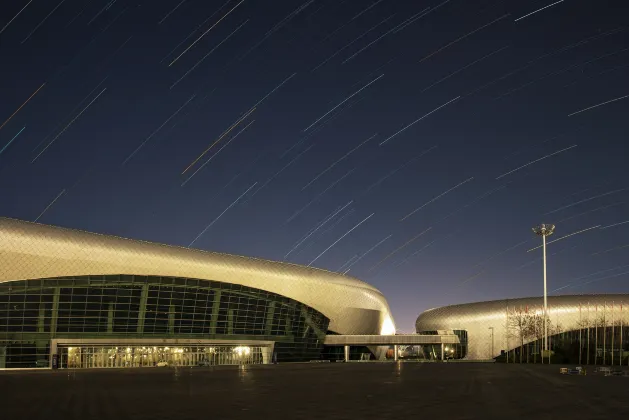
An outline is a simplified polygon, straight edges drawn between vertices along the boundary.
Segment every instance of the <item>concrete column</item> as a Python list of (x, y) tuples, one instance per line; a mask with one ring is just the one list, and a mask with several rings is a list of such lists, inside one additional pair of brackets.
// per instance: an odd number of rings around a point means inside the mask
[(216, 334), (217, 325), (220, 306), (221, 294), (221, 290), (216, 290), (218, 291), (214, 291), (214, 297), (213, 302), (211, 319), (210, 326), (210, 334)]
[(229, 310), (228, 311), (228, 317), (227, 334), (234, 334), (233, 330), (234, 318), (234, 311), (235, 310), (231, 309)]
[(146, 312), (146, 306), (148, 297), (149, 285), (145, 283), (142, 287), (138, 317), (137, 329), (137, 333), (141, 335), (144, 331), (144, 328)]
[(39, 308), (38, 318), (37, 327), (37, 332), (39, 333), (43, 333), (45, 329), (45, 303), (40, 303)]
[[(58, 353), (57, 339), (53, 338), (50, 343), (49, 367), (50, 368), (54, 367), (53, 366), (53, 355), (58, 354)], [(57, 363), (58, 363), (57, 367), (59, 368), (61, 363), (61, 356), (57, 355), (58, 358)]]
[(109, 334), (113, 333), (113, 328), (114, 308), (114, 303), (112, 302), (113, 303), (109, 303), (108, 307), (107, 326), (107, 333), (109, 333)]
[(44, 339), (45, 325), (45, 318), (46, 310), (45, 303), (41, 302), (39, 306), (37, 325), (38, 338), (35, 342), (36, 346), (37, 360), (46, 359), (47, 356), (46, 351), (46, 347), (48, 343), (49, 339)]
[(441, 361), (444, 361), (444, 345), (442, 342), (441, 347)]
[(350, 347), (349, 345), (345, 345), (344, 348), (344, 361), (347, 362), (350, 360)]
[(55, 287), (54, 289), (52, 309), (51, 315), (51, 319), (50, 332), (53, 337), (57, 331), (58, 311), (59, 305), (60, 287)]
[(276, 302), (274, 301), (273, 301), (269, 304), (266, 315), (265, 330), (265, 335), (270, 335), (272, 334), (272, 330), (274, 314)]
[(270, 364), (271, 362), (271, 356), (272, 348), (270, 347), (263, 347), (261, 348), (262, 356), (262, 363), (265, 364)]
[(169, 307), (168, 318), (168, 333), (172, 335), (176, 332), (174, 330), (175, 324), (175, 309), (174, 305), (170, 305)]
[(398, 361), (398, 345), (394, 345), (394, 360), (397, 361)]
[(285, 331), (286, 335), (290, 335), (289, 336), (293, 334), (292, 327), (292, 320), (290, 316), (287, 316), (286, 319)]
[(289, 309), (288, 314), (285, 319), (286, 323), (285, 328), (285, 332), (287, 336), (291, 336), (293, 335), (292, 324), (292, 318), (293, 316), (297, 316), (297, 312), (296, 307), (294, 303), (291, 303)]

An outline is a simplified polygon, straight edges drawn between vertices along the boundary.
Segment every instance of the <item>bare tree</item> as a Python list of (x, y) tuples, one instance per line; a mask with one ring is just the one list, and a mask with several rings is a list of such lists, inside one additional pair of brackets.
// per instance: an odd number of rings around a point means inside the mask
[[(533, 342), (538, 349), (543, 340), (545, 331), (544, 330), (544, 313), (535, 309), (525, 313), (525, 328), (524, 337), (529, 342)], [(546, 314), (546, 321), (549, 338), (563, 331), (560, 325), (553, 325), (553, 324), (549, 316)], [(537, 362), (537, 352), (535, 352), (534, 364)]]
[(514, 308), (516, 307), (507, 309), (507, 333), (508, 337), (517, 339), (520, 345), (520, 363), (522, 363), (522, 355), (524, 347), (524, 342), (526, 338), (528, 321), (528, 314), (521, 308)]

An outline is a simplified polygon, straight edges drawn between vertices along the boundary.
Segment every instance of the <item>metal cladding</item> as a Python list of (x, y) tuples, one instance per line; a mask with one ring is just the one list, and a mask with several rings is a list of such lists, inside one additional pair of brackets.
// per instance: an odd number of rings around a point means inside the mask
[(343, 334), (394, 334), (394, 326), (389, 307), (382, 293), (374, 287), (355, 278), (323, 270), (292, 264), (166, 245), (98, 234), (5, 218), (0, 218), (0, 282), (56, 277), (94, 275), (146, 275), (191, 278), (243, 285), (279, 294), (301, 302), (317, 310), (330, 319), (329, 330)]
[[(466, 330), (468, 335), (468, 346), (466, 359), (490, 359), (499, 355), (502, 350), (511, 350), (521, 345), (520, 337), (511, 327), (514, 317), (523, 316), (543, 316), (543, 297), (524, 298), (500, 300), (445, 306), (428, 310), (419, 315), (415, 323), (417, 333), (441, 330)], [(576, 295), (548, 296), (549, 337), (554, 333), (563, 332), (596, 326), (629, 325), (629, 294), (604, 294), (600, 295)], [(524, 337), (524, 344), (535, 340), (535, 338)], [(494, 352), (492, 353), (492, 327)]]

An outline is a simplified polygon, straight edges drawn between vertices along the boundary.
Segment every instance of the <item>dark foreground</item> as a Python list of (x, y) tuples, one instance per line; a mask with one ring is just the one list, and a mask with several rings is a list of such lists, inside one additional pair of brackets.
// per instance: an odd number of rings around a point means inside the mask
[(429, 418), (434, 419), (592, 419), (629, 418), (629, 377), (606, 377), (588, 372), (588, 376), (568, 376), (559, 374), (559, 366), (542, 366), (478, 364), (431, 364), (409, 363), (394, 364), (333, 363), (266, 366), (199, 368), (157, 368), (30, 372), (0, 372), (0, 419), (95, 419), (156, 419), (309, 419)]

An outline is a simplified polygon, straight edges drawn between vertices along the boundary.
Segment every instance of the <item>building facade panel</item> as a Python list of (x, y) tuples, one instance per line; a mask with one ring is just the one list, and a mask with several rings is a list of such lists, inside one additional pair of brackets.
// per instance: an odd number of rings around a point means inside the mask
[[(278, 355), (295, 360), (318, 356), (325, 334), (328, 330), (343, 334), (369, 334), (392, 333), (396, 330), (386, 300), (377, 289), (355, 278), (309, 267), (125, 239), (4, 218), (0, 218), (0, 330), (6, 344), (28, 335), (28, 344), (38, 356), (43, 345), (37, 334), (48, 339), (53, 335), (65, 337), (107, 335), (119, 337), (246, 337), (273, 338)], [(8, 344), (4, 351), (12, 352)]]
[(274, 342), (277, 361), (301, 361), (319, 358), (330, 319), (314, 309), (294, 300), (266, 291), (245, 286), (191, 279), (120, 275), (116, 276), (90, 276), (27, 280), (0, 283), (0, 346), (5, 357), (0, 357), (0, 368), (47, 366), (50, 361), (50, 344), (52, 339), (110, 339), (110, 348), (129, 339), (154, 339), (156, 343), (163, 339), (197, 339), (221, 341), (261, 340)]
[[(428, 310), (419, 315), (416, 321), (416, 333), (441, 330), (465, 330), (467, 335), (467, 351), (466, 358), (471, 360), (490, 359), (500, 356), (502, 351), (510, 351), (539, 340), (543, 335), (543, 297), (537, 297), (499, 300), (447, 306)], [(567, 333), (582, 330), (581, 340), (584, 347), (587, 333), (593, 333), (591, 346), (596, 346), (595, 339), (599, 336), (602, 345), (604, 334), (611, 336), (616, 328), (616, 352), (620, 347), (620, 330), (629, 325), (629, 294), (603, 294), (601, 295), (569, 295), (548, 297), (548, 314), (549, 336), (555, 336), (557, 340)], [(610, 338), (606, 344), (609, 350), (611, 342)]]

